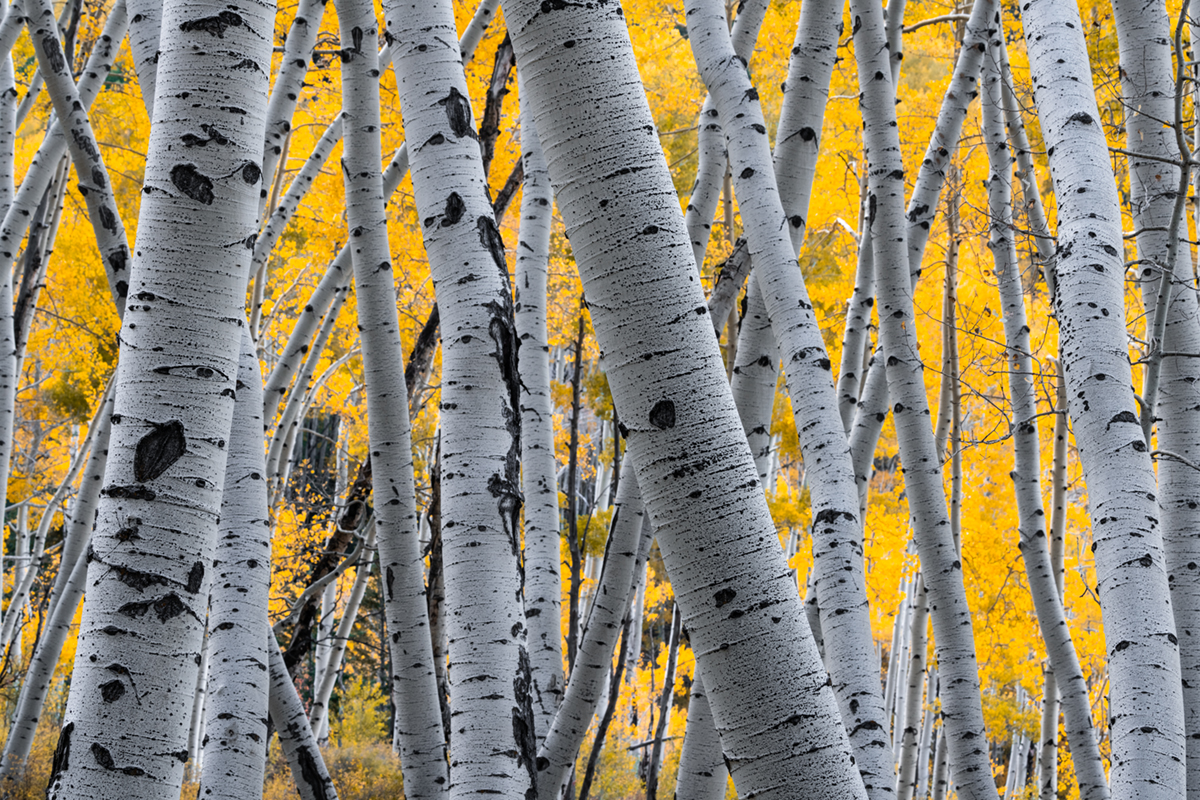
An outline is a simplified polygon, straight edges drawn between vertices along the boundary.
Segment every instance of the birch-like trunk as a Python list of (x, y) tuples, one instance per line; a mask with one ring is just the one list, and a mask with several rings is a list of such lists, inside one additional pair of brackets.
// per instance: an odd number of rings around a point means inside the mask
[[(247, 250), (227, 247), (228, 242), (245, 241), (255, 228), (267, 75), (274, 4), (247, 3), (233, 13), (221, 3), (166, 3), (157, 81), (164, 90), (151, 133), (138, 238), (122, 332), (112, 441), (91, 553), (88, 587), (66, 715), (48, 792), (49, 797), (156, 798), (179, 791), (186, 759), (188, 711), (194, 690), (219, 513), (241, 337)], [(200, 125), (221, 131), (220, 142), (208, 137)], [(255, 69), (232, 69), (248, 60)]]
[(268, 738), (267, 726), (269, 686), (268, 609), (271, 562), (270, 519), (262, 438), (262, 375), (254, 346), (247, 329), (243, 330), (233, 418), (228, 437), (228, 455), (217, 545), (213, 560), (214, 579), (209, 597), (207, 657), (208, 668), (199, 796), (215, 800), (253, 800), (261, 795)]
[[(504, 6), (527, 96), (583, 282), (627, 446), (707, 688), (714, 715), (739, 793), (763, 797), (866, 797), (838, 712), (783, 556), (736, 412), (696, 271), (694, 255), (640, 81), (620, 7), (611, 4), (559, 9), (531, 0), (510, 0)], [(774, 676), (791, 676), (782, 688)]]
[[(1147, 310), (1147, 340), (1153, 340), (1151, 320), (1164, 311), (1158, 303), (1163, 272), (1175, 263), (1161, 342), (1151, 341), (1151, 348), (1184, 355), (1162, 357), (1158, 364), (1157, 401), (1151, 411), (1157, 423), (1157, 449), (1164, 454), (1157, 462), (1158, 502), (1173, 616), (1179, 643), (1187, 756), (1187, 787), (1189, 800), (1200, 799), (1200, 505), (1196, 501), (1200, 486), (1194, 464), (1200, 460), (1200, 424), (1196, 421), (1200, 402), (1200, 361), (1190, 356), (1200, 351), (1200, 308), (1194, 287), (1191, 249), (1187, 240), (1187, 219), (1183, 218), (1174, 259), (1170, 251), (1172, 219), (1176, 211), (1180, 170), (1157, 159), (1179, 160), (1181, 155), (1172, 123), (1178, 118), (1173, 101), (1177, 91), (1169, 41), (1172, 33), (1165, 3), (1116, 1), (1113, 7), (1120, 48), (1122, 92), (1128, 107), (1125, 116), (1128, 150), (1147, 157), (1128, 156), (1130, 195), (1138, 253), (1143, 302)], [(1149, 401), (1151, 378), (1148, 374), (1143, 387), (1143, 398)], [(1190, 6), (1187, 12), (1195, 16), (1197, 8)], [(1151, 364), (1159, 358), (1151, 352)], [(1150, 427), (1143, 418), (1143, 430)]]
[(449, 647), (451, 710), (455, 722), (449, 791), (454, 798), (484, 790), (515, 796), (535, 791), (537, 749), (520, 564), (520, 385), (512, 295), (504, 249), (488, 194), (450, 2), (387, 1), (385, 8), (406, 135), (412, 143), (413, 190), (437, 298), (442, 329), (441, 452), (443, 566)]
[[(1012, 160), (1008, 150), (1003, 109), (1003, 88), (998, 56), (993, 52), (984, 60), (982, 101), (983, 131), (990, 163), (989, 190), (990, 244), (1002, 306), (1008, 359), (1015, 458), (1013, 477), (1019, 518), (1020, 548), (1038, 620), (1057, 686), (1047, 689), (1061, 695), (1067, 722), (1066, 728), (1081, 796), (1085, 800), (1108, 800), (1108, 786), (1092, 723), (1089, 692), (1069, 630), (1048, 545), (1042, 496), (1034, 366), (1013, 228), (1011, 199)], [(1052, 736), (1056, 739), (1058, 721), (1055, 713)]]
[(951, 529), (942, 482), (942, 470), (931, 427), (922, 366), (917, 350), (911, 280), (906, 255), (909, 249), (904, 201), (904, 173), (896, 120), (894, 88), (890, 81), (882, 10), (874, 0), (851, 0), (851, 10), (856, 19), (855, 48), (859, 75), (864, 77), (861, 100), (864, 124), (864, 145), (868, 154), (871, 213), (869, 220), (877, 272), (877, 291), (881, 338), (887, 359), (888, 390), (892, 402), (911, 519), (929, 599), (940, 672), (945, 681), (943, 701), (956, 783), (963, 800), (994, 800), (997, 796), (992, 777), (982, 707), (971, 617), (964, 588), (961, 564)]
[(361, 0), (338, 0), (337, 5), (343, 47), (342, 70), (344, 147), (342, 161), (358, 309), (358, 322), (366, 384), (372, 485), (393, 674), (391, 692), (397, 715), (396, 731), (407, 796), (420, 799), (442, 797), (446, 791), (445, 733), (442, 725), (424, 595), (423, 560), (418, 538), (409, 418), (382, 183), (379, 96), (378, 26), (373, 6)]
[(515, 324), (523, 352), (518, 362), (521, 388), (521, 452), (524, 526), (525, 611), (531, 672), (534, 685), (535, 730), (539, 749), (546, 736), (563, 692), (559, 512), (546, 313), (548, 268), (553, 196), (536, 128), (522, 107), (521, 142), (524, 178), (516, 261)]
[(699, 68), (723, 120), (732, 171), (755, 270), (783, 362), (807, 473), (812, 476), (814, 583), (817, 593), (824, 645), (839, 706), (869, 796), (876, 800), (892, 796), (895, 789), (878, 675), (874, 663), (855, 475), (833, 385), (830, 360), (801, 274), (795, 267), (795, 249), (788, 228), (801, 228), (803, 217), (788, 215), (781, 202), (757, 91), (732, 47), (721, 4), (715, 0), (687, 0), (689, 39)]
[(301, 800), (337, 800), (337, 793), (324, 761), (302, 702), (286, 667), (277, 641), (271, 634), (267, 643), (270, 658), (269, 667), (270, 686), (269, 706), (271, 720), (279, 734), (279, 740), (294, 779)]
[(1124, 261), (1120, 206), (1096, 100), (1082, 23), (1076, 5), (1050, 0), (1032, 0), (1023, 7), (1022, 17), (1036, 101), (1058, 203), (1058, 248), (1056, 313), (1060, 323), (1060, 346), (1073, 429), (1088, 488), (1095, 566), (1107, 645), (1110, 681), (1111, 793), (1120, 800), (1176, 797), (1186, 784), (1184, 711), (1179, 654), (1164, 554), (1153, 468), (1139, 422), (1128, 355), (1123, 296)]

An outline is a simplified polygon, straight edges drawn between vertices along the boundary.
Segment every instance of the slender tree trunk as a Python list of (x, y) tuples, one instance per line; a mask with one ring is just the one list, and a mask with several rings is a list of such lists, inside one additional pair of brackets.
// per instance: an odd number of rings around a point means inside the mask
[[(694, 649), (698, 653), (715, 718), (740, 793), (762, 797), (866, 797), (837, 710), (774, 529), (734, 407), (695, 268), (695, 260), (641, 85), (621, 10), (612, 4), (545, 12), (536, 0), (511, 0), (504, 5), (524, 84), (588, 299), (622, 429)], [(791, 675), (785, 687), (766, 676)], [(598, 98), (595, 103), (579, 104), (582, 96)]]
[[(1061, 682), (1062, 699), (1067, 719), (1067, 733), (1081, 795), (1086, 800), (1108, 800), (1108, 786), (1092, 723), (1089, 694), (1067, 622), (1048, 545), (1041, 491), (1041, 474), (1033, 359), (1013, 230), (1011, 207), (1011, 163), (1005, 134), (1002, 82), (997, 58), (990, 53), (984, 64), (982, 105), (984, 134), (990, 162), (989, 192), (990, 242), (1003, 311), (1008, 361), (1015, 457), (1013, 476), (1019, 518), (1020, 544), (1026, 575), (1056, 684)], [(1047, 686), (1047, 696), (1052, 692), (1057, 706), (1058, 686)], [(1057, 739), (1058, 715), (1054, 713), (1052, 739)]]
[(441, 798), (446, 792), (445, 736), (442, 726), (423, 589), (423, 559), (418, 539), (409, 419), (382, 184), (380, 138), (378, 27), (373, 6), (360, 0), (338, 0), (337, 6), (343, 46), (342, 67), (344, 148), (342, 161), (358, 307), (359, 328), (367, 386), (368, 432), (371, 446), (372, 486), (393, 670), (392, 696), (397, 716), (397, 738), (408, 798)]
[(876, 262), (881, 265), (877, 280), (881, 337), (887, 358), (888, 391), (892, 401), (913, 531), (921, 557), (922, 571), (929, 598), (940, 672), (946, 681), (943, 697), (956, 782), (962, 800), (993, 800), (997, 797), (988, 756), (971, 619), (963, 583), (961, 562), (954, 542), (942, 484), (942, 470), (930, 424), (922, 364), (918, 357), (911, 284), (905, 253), (910, 246), (906, 236), (907, 222), (904, 207), (904, 174), (896, 121), (894, 88), (887, 78), (886, 49), (881, 8), (872, 0), (851, 0), (851, 9), (860, 24), (854, 35), (859, 75), (875, 76), (864, 83), (861, 101), (864, 123), (864, 144), (869, 154), (869, 185), (874, 212), (870, 224)]
[(905, 703), (902, 710), (901, 753), (898, 771), (898, 800), (913, 800), (915, 791), (920, 731), (923, 702), (923, 686), (925, 675), (929, 610), (928, 597), (922, 578), (918, 573), (911, 603), (912, 607), (909, 638), (909, 655)]
[(270, 688), (269, 705), (271, 721), (278, 732), (280, 743), (288, 762), (301, 800), (337, 800), (337, 793), (329, 774), (302, 703), (283, 660), (278, 643), (271, 634), (267, 643), (270, 659)]
[(535, 790), (537, 746), (523, 603), (523, 577), (520, 567), (520, 394), (512, 297), (504, 249), (489, 199), (460, 55), (455, 45), (453, 11), (449, 2), (415, 3), (390, 0), (385, 5), (389, 34), (394, 45), (398, 93), (407, 136), (413, 143), (412, 164), (413, 189), (436, 291), (443, 335), (441, 408), (442, 528), (452, 712), (455, 722), (449, 793), (460, 798), (483, 789), (516, 796)]
[(569, 552), (568, 626), (566, 640), (567, 665), (568, 675), (573, 671), (576, 660), (580, 633), (580, 594), (583, 577), (582, 551), (579, 528), (579, 436), (581, 420), (581, 376), (582, 354), (585, 332), (585, 320), (581, 310), (574, 347), (574, 361), (571, 380), (571, 409), (569, 421), (568, 456), (566, 484), (567, 541)]
[(536, 128), (522, 107), (521, 141), (524, 176), (516, 265), (515, 323), (522, 350), (518, 365), (521, 386), (522, 476), (524, 527), (525, 610), (534, 699), (535, 731), (540, 749), (563, 693), (559, 511), (546, 311), (548, 270), (553, 196)]
[(1124, 263), (1120, 207), (1100, 120), (1078, 8), (1070, 4), (1033, 0), (1023, 7), (1022, 18), (1038, 110), (1058, 203), (1058, 249), (1056, 311), (1060, 324), (1060, 346), (1075, 437), (1088, 488), (1095, 566), (1109, 658), (1112, 760), (1110, 778), (1112, 795), (1120, 800), (1176, 797), (1186, 782), (1184, 708), (1180, 675), (1180, 658), (1171, 603), (1153, 469), (1138, 419), (1127, 349), (1123, 294)]
[[(164, 91), (151, 134), (137, 249), (130, 278), (131, 303), (122, 328), (113, 437), (93, 543), (89, 583), (68, 705), (48, 795), (52, 797), (156, 798), (179, 790), (187, 746), (187, 711), (194, 688), (218, 516), (240, 343), (248, 251), (223, 245), (245, 240), (254, 228), (270, 45), (274, 4), (242, 5), (233, 25), (220, 4), (170, 2), (164, 7), (164, 34), (156, 79)], [(222, 131), (223, 142), (203, 147), (178, 146), (202, 135), (197, 119)], [(215, 42), (218, 19), (224, 19), (220, 48), (194, 49), (194, 40)], [(256, 69), (232, 70), (248, 59)]]
[(653, 734), (653, 743), (650, 748), (646, 796), (647, 800), (657, 800), (658, 785), (663, 756), (663, 740), (666, 734), (673, 704), (678, 653), (681, 633), (681, 615), (677, 605), (673, 610), (669, 639), (667, 643), (668, 657), (664, 670), (663, 684), (657, 704), (658, 712), (657, 721)]

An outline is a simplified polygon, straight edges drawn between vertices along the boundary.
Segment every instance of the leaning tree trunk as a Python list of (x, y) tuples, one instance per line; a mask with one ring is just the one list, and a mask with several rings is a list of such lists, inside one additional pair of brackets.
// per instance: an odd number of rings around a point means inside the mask
[(887, 359), (886, 370), (904, 473), (910, 516), (921, 559), (922, 575), (928, 592), (940, 674), (945, 678), (943, 698), (955, 782), (963, 800), (995, 800), (997, 794), (992, 778), (981, 698), (971, 616), (964, 587), (961, 562), (951, 529), (942, 482), (941, 462), (931, 427), (922, 364), (918, 356), (911, 280), (908, 268), (903, 166), (896, 120), (894, 88), (890, 81), (882, 10), (875, 0), (851, 0), (851, 9), (856, 19), (855, 47), (859, 76), (864, 76), (861, 99), (864, 127), (864, 146), (869, 156), (870, 230), (878, 272), (877, 289), (881, 339)]
[(373, 5), (361, 0), (338, 0), (337, 7), (343, 43), (342, 70), (344, 147), (342, 166), (345, 184), (367, 395), (372, 484), (393, 673), (391, 691), (397, 714), (396, 732), (408, 798), (441, 798), (446, 792), (445, 734), (442, 723), (424, 593), (423, 560), (418, 539), (409, 417), (381, 173), (378, 40), (378, 29)]
[[(1172, 99), (1185, 88), (1176, 84), (1169, 44), (1170, 29), (1165, 4), (1118, 0), (1113, 6), (1120, 46), (1122, 89), (1127, 104), (1126, 123), (1128, 150), (1146, 157), (1129, 155), (1130, 197), (1137, 243), (1143, 299), (1149, 321), (1161, 313), (1159, 295), (1164, 270), (1171, 264), (1170, 247), (1174, 243), (1177, 252), (1161, 342), (1156, 342), (1148, 320), (1146, 337), (1152, 347), (1178, 356), (1150, 354), (1151, 363), (1158, 361), (1157, 403), (1148, 413), (1157, 418), (1158, 496), (1173, 616), (1179, 641), (1187, 757), (1187, 793), (1190, 800), (1200, 800), (1200, 503), (1195, 502), (1200, 486), (1194, 463), (1200, 460), (1200, 362), (1193, 356), (1200, 351), (1200, 308), (1195, 291), (1185, 217), (1175, 243), (1169, 241), (1173, 215), (1187, 213), (1178, 196), (1180, 168), (1162, 163), (1161, 159), (1177, 161), (1181, 156), (1174, 129), (1163, 124), (1178, 119)], [(1187, 11), (1194, 16), (1198, 9), (1193, 2)]]
[(689, 37), (696, 60), (724, 123), (733, 175), (755, 270), (783, 362), (801, 449), (811, 481), (814, 581), (827, 660), (839, 706), (869, 796), (874, 800), (893, 797), (895, 789), (877, 667), (875, 663), (866, 591), (855, 476), (831, 374), (831, 365), (803, 279), (795, 264), (795, 252), (788, 228), (801, 228), (804, 218), (788, 214), (781, 202), (757, 91), (732, 47), (721, 4), (715, 0), (687, 0)]
[(1186, 785), (1184, 712), (1179, 657), (1152, 464), (1139, 422), (1128, 355), (1123, 296), (1124, 267), (1121, 210), (1096, 101), (1083, 28), (1076, 5), (1048, 0), (1032, 0), (1023, 6), (1022, 17), (1034, 89), (1058, 204), (1057, 316), (1060, 324), (1060, 350), (1068, 391), (1070, 415), (1088, 489), (1095, 565), (1108, 650), (1112, 755), (1111, 792), (1119, 800), (1177, 797)]
[(547, 734), (563, 693), (559, 511), (546, 313), (549, 252), (553, 198), (545, 161), (534, 125), (522, 107), (521, 150), (525, 168), (516, 263), (515, 324), (523, 353), (518, 363), (522, 397), (521, 409), (522, 487), (524, 494), (524, 563), (526, 582), (525, 614), (534, 694), (535, 728), (539, 749)]
[(207, 652), (208, 675), (199, 795), (212, 800), (253, 800), (260, 797), (269, 736), (267, 726), (269, 689), (268, 608), (271, 565), (270, 520), (262, 436), (262, 377), (256, 352), (247, 329), (243, 331), (232, 424), (228, 437), (228, 456), (217, 546), (213, 562), (214, 578), (210, 594)]
[[(1049, 549), (1041, 491), (1041, 473), (1033, 360), (1013, 228), (1011, 199), (1012, 167), (1005, 131), (1002, 82), (997, 58), (990, 53), (984, 64), (982, 104), (984, 139), (990, 162), (989, 193), (990, 243), (1002, 305), (1008, 357), (1015, 457), (1013, 476), (1019, 517), (1020, 545), (1027, 579), (1057, 688), (1047, 690), (1060, 693), (1067, 721), (1066, 726), (1081, 797), (1085, 800), (1108, 800), (1108, 786), (1092, 723), (1089, 692), (1070, 633)], [(1053, 735), (1056, 739), (1058, 719), (1055, 714)]]
[[(733, 403), (696, 270), (694, 256), (641, 84), (621, 9), (614, 4), (559, 9), (533, 0), (511, 0), (504, 5), (533, 120), (538, 131), (583, 282), (627, 446), (706, 683), (717, 726), (740, 793), (761, 797), (866, 797), (848, 742), (774, 528)], [(791, 677), (781, 688), (775, 676)]]
[[(216, 538), (242, 327), (247, 249), (227, 247), (230, 241), (245, 241), (255, 226), (273, 5), (245, 3), (235, 15), (220, 3), (167, 3), (157, 78), (162, 91), (151, 133), (139, 229), (121, 340), (112, 441), (92, 546), (88, 588), (68, 704), (48, 790), (49, 797), (158, 798), (180, 790), (187, 747), (187, 726), (204, 626), (209, 572)], [(207, 140), (200, 123), (223, 132), (220, 142)], [(248, 60), (254, 69), (233, 69)]]
[(535, 791), (537, 749), (520, 564), (520, 387), (512, 296), (504, 250), (488, 194), (450, 2), (385, 2), (389, 36), (394, 45), (397, 88), (407, 136), (412, 143), (413, 190), (437, 298), (442, 330), (441, 449), (441, 511), (452, 714), (455, 720), (449, 791), (453, 798), (484, 791), (516, 796)]

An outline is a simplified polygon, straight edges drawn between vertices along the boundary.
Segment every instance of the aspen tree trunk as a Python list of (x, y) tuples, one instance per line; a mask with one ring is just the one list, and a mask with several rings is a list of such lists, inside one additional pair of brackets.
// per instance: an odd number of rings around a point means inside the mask
[(74, 164), (80, 192), (84, 197), (96, 239), (118, 310), (123, 309), (128, 284), (130, 255), (123, 223), (115, 201), (110, 179), (72, 74), (71, 65), (58, 38), (58, 27), (51, 0), (26, 0), (27, 24), (42, 75), (59, 121), (66, 133), (67, 146)]
[(157, 67), (159, 59), (159, 44), (164, 4), (155, 0), (125, 0), (129, 18), (129, 43), (143, 103), (149, 118), (153, 120), (154, 105), (157, 79)]
[(415, 3), (388, 0), (385, 7), (406, 134), (412, 143), (412, 180), (442, 324), (441, 450), (443, 571), (445, 578), (452, 714), (455, 719), (449, 793), (458, 798), (484, 790), (514, 797), (537, 791), (537, 749), (520, 565), (520, 395), (512, 296), (504, 250), (489, 199), (460, 54), (455, 45), (453, 11), (449, 2)]
[(681, 800), (723, 800), (729, 775), (724, 763), (720, 740), (715, 728), (702, 677), (698, 671), (693, 678), (687, 716), (687, 721), (677, 774), (675, 797)]
[[(1195, 468), (1171, 455), (1196, 463), (1200, 458), (1200, 429), (1195, 420), (1200, 403), (1200, 365), (1195, 358), (1165, 356), (1159, 363), (1157, 401), (1151, 412), (1158, 424), (1157, 449), (1168, 455), (1158, 458), (1158, 501), (1172, 609), (1179, 645), (1187, 757), (1187, 789), (1190, 800), (1200, 799), (1200, 505), (1195, 501), (1199, 485)], [(1115, 1), (1114, 14), (1120, 46), (1122, 93), (1129, 106), (1125, 116), (1128, 150), (1161, 159), (1178, 160), (1181, 156), (1174, 129), (1163, 123), (1177, 120), (1173, 99), (1177, 92), (1169, 42), (1170, 24), (1164, 3)], [(1134, 227), (1138, 230), (1137, 244), (1143, 301), (1150, 321), (1161, 311), (1158, 300), (1163, 271), (1172, 263), (1170, 233), (1179, 187), (1179, 169), (1153, 159), (1128, 157)], [(1183, 218), (1177, 248), (1162, 341), (1151, 345), (1169, 353), (1194, 354), (1200, 351), (1200, 309), (1195, 292), (1186, 222)], [(1142, 394), (1146, 398), (1151, 380), (1147, 375)]]
[(534, 688), (535, 730), (539, 749), (546, 736), (563, 693), (559, 516), (546, 312), (548, 268), (553, 196), (536, 128), (522, 107), (521, 143), (524, 177), (516, 264), (515, 325), (523, 352), (518, 364), (521, 388), (521, 453), (524, 526), (525, 611), (531, 672)]
[(446, 790), (445, 734), (442, 725), (424, 595), (423, 560), (418, 540), (409, 419), (382, 186), (380, 140), (378, 27), (373, 6), (360, 0), (338, 0), (337, 5), (343, 47), (342, 66), (344, 146), (342, 159), (364, 368), (367, 385), (368, 429), (371, 451), (372, 486), (393, 670), (391, 691), (397, 717), (397, 738), (408, 797), (414, 798), (442, 797)]
[(644, 512), (636, 476), (630, 472), (621, 480), (595, 601), (590, 608), (576, 663), (569, 680), (561, 704), (554, 715), (538, 753), (538, 793), (540, 797), (556, 798), (567, 779), (604, 691), (621, 622), (629, 605), (635, 574), (645, 563), (650, 547), (650, 535), (643, 532)]
[(898, 718), (901, 740), (898, 773), (898, 800), (913, 800), (915, 789), (926, 660), (928, 642), (927, 633), (929, 614), (928, 596), (921, 575), (917, 574), (911, 603), (912, 611), (909, 626), (909, 653), (905, 702)]
[(110, 392), (102, 404), (95, 421), (95, 432), (88, 461), (64, 536), (59, 574), (56, 578), (49, 605), (49, 622), (33, 653), (23, 682), (0, 764), (0, 779), (12, 779), (15, 769), (28, 758), (44, 703), (52, 683), (53, 675), (84, 590), (88, 562), (82, 557), (89, 539), (97, 502), (100, 496), (111, 428), (112, 397)]
[(233, 418), (231, 426), (218, 540), (213, 562), (215, 576), (210, 593), (207, 692), (200, 778), (200, 795), (209, 799), (250, 800), (261, 795), (268, 734), (269, 657), (267, 624), (271, 560), (270, 524), (262, 436), (262, 379), (257, 355), (247, 329), (242, 338)]
[(270, 659), (269, 669), (270, 683), (269, 705), (271, 720), (279, 735), (280, 744), (288, 761), (301, 800), (337, 800), (337, 793), (329, 774), (302, 703), (282, 657), (279, 646), (273, 635), (269, 635), (267, 646)]
[(930, 602), (939, 669), (946, 682), (943, 698), (956, 784), (963, 800), (993, 800), (997, 796), (988, 755), (970, 613), (963, 584), (962, 568), (951, 531), (942, 484), (942, 471), (930, 424), (924, 381), (913, 326), (912, 284), (905, 255), (909, 247), (903, 199), (904, 173), (896, 121), (894, 89), (889, 79), (882, 13), (875, 0), (851, 0), (852, 14), (856, 17), (855, 48), (859, 74), (865, 77), (861, 100), (864, 123), (864, 145), (868, 154), (872, 213), (870, 223), (875, 259), (880, 268), (877, 277), (881, 337), (887, 358), (888, 386), (903, 463), (909, 510)]
[[(1067, 733), (1082, 799), (1108, 800), (1109, 790), (1092, 723), (1089, 693), (1069, 630), (1048, 546), (1040, 484), (1041, 475), (1033, 360), (1013, 230), (1011, 206), (1012, 163), (1006, 141), (1001, 74), (996, 54), (990, 52), (984, 63), (982, 104), (984, 135), (990, 163), (989, 190), (990, 242), (1002, 306), (1008, 355), (1015, 459), (1013, 475), (1019, 518), (1020, 546), (1029, 587), (1056, 683), (1061, 682), (1062, 700), (1067, 719)], [(1052, 737), (1056, 738), (1058, 721), (1054, 714)]]
[(688, 16), (689, 39), (701, 73), (724, 121), (736, 189), (758, 280), (785, 367), (788, 388), (808, 474), (817, 476), (812, 485), (814, 576), (824, 642), (839, 707), (871, 800), (891, 797), (895, 790), (877, 671), (875, 667), (863, 569), (862, 542), (855, 477), (831, 375), (831, 366), (803, 279), (795, 267), (795, 246), (785, 231), (801, 225), (804, 219), (789, 219), (781, 203), (757, 93), (732, 48), (719, 1), (691, 0), (684, 5)]
[[(536, 0), (512, 0), (504, 5), (526, 92), (583, 281), (627, 446), (705, 682), (713, 712), (740, 793), (763, 797), (865, 796), (837, 710), (774, 529), (735, 410), (698, 279), (693, 253), (638, 75), (621, 9), (611, 5), (545, 11)], [(792, 676), (783, 688), (770, 676)], [(580, 96), (598, 98), (594, 103), (579, 104)]]
[(1175, 797), (1186, 783), (1184, 710), (1179, 655), (1164, 555), (1153, 469), (1139, 423), (1128, 356), (1124, 315), (1121, 213), (1091, 79), (1090, 66), (1078, 10), (1071, 4), (1032, 0), (1023, 7), (1022, 17), (1038, 110), (1058, 202), (1058, 249), (1056, 312), (1060, 322), (1061, 352), (1074, 432), (1088, 488), (1095, 564), (1109, 659), (1112, 752), (1111, 793), (1118, 799)]
[(662, 764), (664, 739), (667, 729), (673, 703), (679, 645), (682, 630), (680, 609), (676, 605), (673, 610), (669, 638), (667, 642), (668, 657), (664, 668), (663, 683), (658, 702), (658, 715), (652, 735), (653, 742), (650, 748), (647, 780), (646, 800), (657, 800), (658, 783)]
[[(224, 246), (231, 241), (244, 241), (254, 228), (263, 118), (260, 111), (269, 61), (273, 5), (250, 3), (234, 14), (220, 4), (165, 5), (164, 39), (156, 77), (165, 91), (151, 135), (138, 245), (129, 286), (134, 303), (125, 314), (112, 444), (93, 542), (89, 584), (67, 711), (49, 791), (50, 797), (161, 797), (179, 790), (187, 746), (187, 714), (194, 688), (207, 592), (225, 465), (225, 439), (229, 434), (248, 251)], [(201, 123), (222, 131), (222, 142), (201, 148), (186, 145), (203, 134)], [(221, 32), (220, 49), (192, 49), (190, 42), (214, 42)], [(231, 67), (246, 60), (256, 69), (235, 71)]]

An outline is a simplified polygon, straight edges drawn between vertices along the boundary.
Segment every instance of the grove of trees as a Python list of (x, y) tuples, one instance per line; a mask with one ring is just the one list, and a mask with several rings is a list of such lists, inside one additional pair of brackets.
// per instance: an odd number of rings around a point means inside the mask
[(896, 800), (1200, 800), (1200, 10), (1180, 0), (680, 0), (0, 0), (0, 270), (0, 482), (7, 496), (0, 552), (0, 797), (105, 800), (386, 798)]

